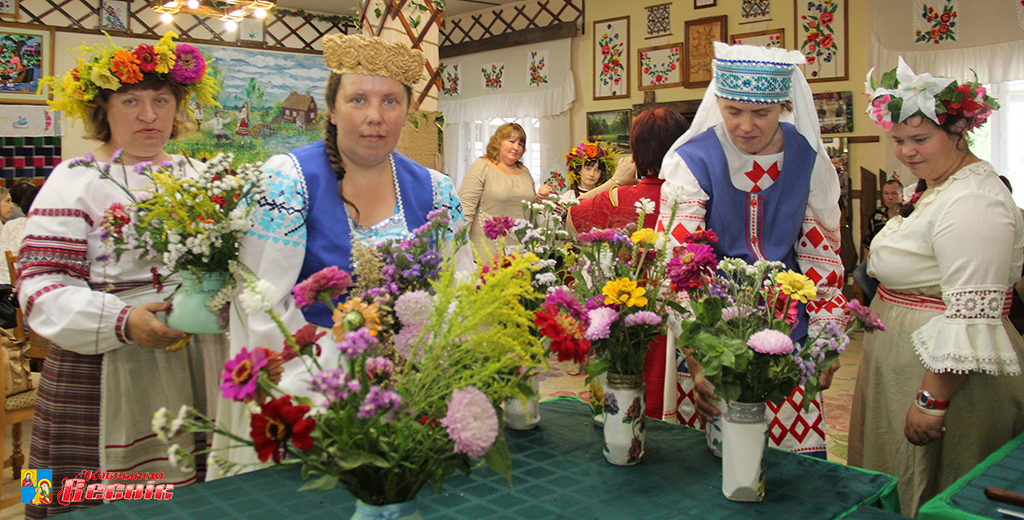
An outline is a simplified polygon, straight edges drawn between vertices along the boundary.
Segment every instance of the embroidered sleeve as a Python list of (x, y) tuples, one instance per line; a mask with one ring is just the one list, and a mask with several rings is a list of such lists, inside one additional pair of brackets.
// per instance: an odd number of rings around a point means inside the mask
[(846, 300), (842, 293), (844, 278), (844, 268), (839, 255), (840, 247), (840, 210), (838, 203), (840, 192), (838, 177), (830, 164), (826, 165), (819, 155), (815, 162), (808, 202), (799, 240), (795, 246), (796, 258), (801, 271), (816, 284), (818, 291), (817, 298), (807, 304), (809, 317), (808, 334), (813, 337), (828, 321), (843, 323)]
[(976, 371), (993, 375), (1017, 375), (1021, 372), (1014, 344), (1020, 339), (1009, 336), (1013, 329), (1004, 323), (1004, 307), (1007, 303), (1007, 292), (1012, 279), (1019, 278), (1020, 264), (1013, 265), (1014, 249), (1021, 247), (1015, 236), (1016, 227), (1013, 212), (1018, 211), (996, 197), (986, 193), (972, 191), (954, 197), (939, 211), (931, 236), (941, 276), (942, 295), (946, 308), (944, 314), (934, 317), (911, 335), (915, 350), (928, 370), (938, 373), (947, 372), (964, 373)]
[(662, 185), (658, 224), (656, 230), (660, 232), (668, 231), (674, 246), (682, 242), (686, 236), (692, 233), (705, 230), (706, 203), (710, 198), (702, 189), (687, 165), (677, 152), (669, 152), (662, 164), (661, 175), (667, 181)]
[[(97, 221), (91, 213), (79, 207), (80, 189), (69, 189), (64, 181), (68, 177), (65, 169), (53, 173), (50, 181), (39, 194), (25, 224), (25, 235), (19, 255), (19, 301), (27, 321), (36, 333), (51, 340), (62, 348), (82, 354), (100, 354), (117, 348), (128, 342), (125, 327), (128, 314), (132, 308), (115, 295), (93, 290), (90, 286), (91, 266), (89, 255), (89, 240)], [(75, 174), (86, 175), (90, 172), (76, 170)]]
[(448, 176), (440, 172), (431, 169), (429, 171), (431, 175), (434, 192), (434, 203), (433, 208), (436, 210), (447, 210), (452, 221), (452, 229), (457, 230), (465, 225), (465, 219), (461, 202), (459, 197), (455, 190), (454, 185)]

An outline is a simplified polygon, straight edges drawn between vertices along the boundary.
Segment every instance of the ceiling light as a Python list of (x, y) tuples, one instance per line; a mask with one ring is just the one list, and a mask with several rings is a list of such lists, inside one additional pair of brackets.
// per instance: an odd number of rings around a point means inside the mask
[(233, 31), (237, 29), (238, 25), (235, 21), (231, 20), (228, 20), (224, 22), (224, 26), (227, 31)]
[(160, 20), (164, 23), (171, 23), (173, 20), (173, 16), (169, 13), (164, 13), (160, 15)]
[(254, 18), (262, 19), (266, 17), (267, 13), (265, 9), (261, 8), (258, 8), (253, 11)]

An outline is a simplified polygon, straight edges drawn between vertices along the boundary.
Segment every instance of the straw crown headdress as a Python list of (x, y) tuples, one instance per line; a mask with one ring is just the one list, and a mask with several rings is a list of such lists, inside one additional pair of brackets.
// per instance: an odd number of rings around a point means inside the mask
[(323, 52), (326, 66), (333, 72), (340, 74), (350, 73), (381, 76), (392, 78), (411, 88), (421, 79), (426, 59), (422, 51), (412, 49), (401, 43), (389, 43), (379, 37), (369, 37), (359, 34), (347, 35), (333, 34), (323, 38)]

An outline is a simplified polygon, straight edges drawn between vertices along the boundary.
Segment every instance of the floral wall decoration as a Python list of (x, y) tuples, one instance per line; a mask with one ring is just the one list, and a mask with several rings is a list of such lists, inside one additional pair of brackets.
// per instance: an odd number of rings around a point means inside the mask
[(742, 23), (749, 23), (763, 21), (768, 21), (770, 18), (770, 0), (743, 0), (742, 5)]
[(604, 20), (594, 22), (594, 99), (612, 99), (629, 97), (628, 57), (629, 53), (629, 16), (620, 18)]
[(547, 67), (548, 59), (548, 49), (536, 51), (530, 51), (528, 70), (528, 87), (539, 87), (548, 84), (548, 71)]
[(730, 36), (730, 44), (739, 44), (759, 46), (770, 48), (785, 48), (784, 28), (748, 33), (738, 34)]
[(460, 95), (460, 64), (456, 63), (445, 66), (445, 68), (441, 75), (442, 85), (442, 94), (449, 97)]
[(638, 49), (639, 63), (639, 90), (648, 90), (682, 85), (681, 53), (682, 47), (681, 43)]
[(493, 63), (489, 66), (485, 66), (481, 68), (484, 90), (501, 90), (503, 87), (504, 63)]
[[(939, 0), (926, 2), (914, 1), (910, 2), (914, 17), (915, 43), (936, 44), (956, 41), (956, 27), (959, 20), (959, 0)], [(1018, 0), (1015, 3), (1022, 3)]]
[(808, 63), (802, 67), (808, 82), (844, 80), (848, 79), (848, 0), (824, 0), (818, 1), (798, 1), (794, 12), (796, 33), (795, 45), (805, 56)]
[(671, 35), (670, 13), (671, 3), (651, 6), (646, 7), (647, 15), (647, 28), (646, 32), (648, 38)]

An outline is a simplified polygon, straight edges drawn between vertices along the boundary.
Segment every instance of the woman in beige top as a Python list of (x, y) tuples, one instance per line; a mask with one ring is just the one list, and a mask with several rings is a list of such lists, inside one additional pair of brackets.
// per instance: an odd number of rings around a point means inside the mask
[(507, 123), (499, 127), (488, 143), (485, 156), (474, 162), (467, 171), (459, 192), (473, 245), (482, 259), (487, 260), (498, 251), (497, 241), (486, 239), (482, 225), (491, 218), (504, 216), (519, 220), (523, 217), (522, 201), (534, 202), (550, 196), (552, 190), (548, 185), (541, 186), (539, 194), (535, 192), (534, 181), (528, 169), (520, 159), (525, 150), (526, 134), (522, 127), (515, 123)]

